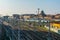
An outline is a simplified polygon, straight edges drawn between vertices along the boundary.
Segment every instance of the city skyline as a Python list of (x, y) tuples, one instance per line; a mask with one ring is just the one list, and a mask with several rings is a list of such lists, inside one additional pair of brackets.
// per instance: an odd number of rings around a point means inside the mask
[(60, 7), (59, 3), (60, 5), (60, 0), (0, 0), (0, 14), (5, 15), (18, 14), (37, 14), (37, 8), (40, 8), (40, 12), (42, 9), (45, 13), (46, 14), (58, 14), (59, 13), (60, 15), (60, 9), (59, 9)]

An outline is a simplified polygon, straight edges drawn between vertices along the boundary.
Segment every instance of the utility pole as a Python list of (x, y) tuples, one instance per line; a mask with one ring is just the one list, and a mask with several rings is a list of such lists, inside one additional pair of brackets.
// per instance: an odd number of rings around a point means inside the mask
[(20, 22), (19, 21), (21, 20), (17, 20), (18, 24), (18, 40), (20, 40), (20, 28), (19, 24)]
[(50, 30), (50, 21), (49, 19), (48, 24), (49, 27), (48, 34), (47, 40), (53, 40), (51, 39)]

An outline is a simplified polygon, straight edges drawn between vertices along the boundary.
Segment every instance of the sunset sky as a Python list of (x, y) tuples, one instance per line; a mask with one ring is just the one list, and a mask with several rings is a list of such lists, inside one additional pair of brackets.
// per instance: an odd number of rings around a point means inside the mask
[(41, 10), (45, 10), (43, 11), (47, 14), (55, 14), (60, 13), (60, 0), (0, 0), (0, 13), (1, 15), (5, 15), (18, 14), (33, 14), (31, 13), (36, 14), (37, 14), (37, 8), (40, 8), (40, 12)]

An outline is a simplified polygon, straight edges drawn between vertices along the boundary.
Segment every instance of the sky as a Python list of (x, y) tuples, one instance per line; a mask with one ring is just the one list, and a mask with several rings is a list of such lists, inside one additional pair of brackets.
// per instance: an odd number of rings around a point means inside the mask
[(19, 14), (37, 14), (37, 9), (40, 8), (40, 12), (42, 9), (45, 13), (46, 14), (58, 14), (59, 13), (60, 15), (60, 0), (0, 0), (0, 15), (6, 15)]

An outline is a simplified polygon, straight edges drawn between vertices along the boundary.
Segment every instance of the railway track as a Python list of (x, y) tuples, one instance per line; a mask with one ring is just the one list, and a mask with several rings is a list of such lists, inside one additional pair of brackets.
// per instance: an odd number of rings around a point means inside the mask
[(32, 37), (28, 34), (26, 33), (28, 32), (23, 31), (19, 33), (21, 34), (20, 37), (25, 37), (26, 40), (32, 40)]
[[(40, 36), (39, 38), (38, 34), (37, 36), (35, 32), (23, 30), (20, 30), (20, 31), (19, 35), (20, 33), (19, 37), (20, 35), (20, 40), (42, 40)], [(17, 40), (18, 38), (18, 36), (17, 31), (19, 30), (11, 30), (12, 29), (8, 27), (4, 27), (6, 34), (7, 37), (8, 35), (9, 39), (13, 40)], [(11, 32), (13, 31), (13, 33)]]
[[(42, 40), (43, 39), (43, 40), (47, 40), (46, 35), (47, 33), (44, 32), (42, 33), (43, 32), (31, 31), (31, 30), (12, 30), (12, 28), (10, 26), (7, 26), (5, 25), (3, 26), (3, 28), (5, 32), (2, 33), (5, 34), (5, 39), (8, 40), (8, 39), (6, 39), (6, 36), (7, 36), (7, 38), (9, 37), (9, 40), (18, 40), (18, 33), (20, 37), (19, 38), (20, 40)], [(55, 38), (55, 39), (60, 38), (60, 36)], [(53, 38), (55, 35), (53, 34)], [(29, 26), (29, 25), (26, 25), (26, 26)], [(20, 31), (20, 33), (17, 32)], [(6, 33), (6, 34), (5, 33)], [(60, 39), (59, 40), (60, 40)]]
[[(42, 37), (36, 34), (38, 33), (31, 31), (26, 31), (29, 35), (30, 33), (30, 35), (33, 39), (34, 40), (42, 40), (43, 38), (44, 37)], [(44, 40), (45, 40), (46, 39), (44, 39)]]

